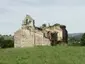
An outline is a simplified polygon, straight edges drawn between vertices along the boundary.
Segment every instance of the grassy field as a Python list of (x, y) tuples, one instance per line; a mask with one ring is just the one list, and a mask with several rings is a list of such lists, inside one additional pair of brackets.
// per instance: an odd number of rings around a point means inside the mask
[(44, 47), (40, 47), (26, 48), (16, 48), (4, 49), (0, 49), (0, 64), (85, 64), (85, 47), (79, 47), (65, 46), (53, 46), (55, 47), (50, 46), (46, 46)]

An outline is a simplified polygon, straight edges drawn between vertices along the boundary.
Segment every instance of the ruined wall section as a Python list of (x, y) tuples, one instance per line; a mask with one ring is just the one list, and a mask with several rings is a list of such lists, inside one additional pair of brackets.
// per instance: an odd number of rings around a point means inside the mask
[(35, 31), (35, 32), (25, 29), (19, 29), (19, 30), (15, 32), (14, 38), (15, 44), (14, 43), (15, 48), (18, 47), (28, 47), (39, 46), (37, 45), (41, 46), (46, 45), (50, 45), (50, 43), (49, 39), (47, 39), (43, 37), (43, 33), (40, 31)]
[(42, 32), (40, 31), (36, 31), (35, 34), (35, 38), (34, 36), (35, 40), (35, 44), (36, 46), (39, 45), (43, 46), (44, 45), (50, 45), (50, 43), (49, 39), (48, 39), (44, 37)]
[(30, 30), (23, 29), (21, 29), (17, 31), (14, 36), (15, 44), (14, 43), (15, 48), (18, 47), (29, 47), (34, 46), (34, 37), (33, 32), (28, 31)]

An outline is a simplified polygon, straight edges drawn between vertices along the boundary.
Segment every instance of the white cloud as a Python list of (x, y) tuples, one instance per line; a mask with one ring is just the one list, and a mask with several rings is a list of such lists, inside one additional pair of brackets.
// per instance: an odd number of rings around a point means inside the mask
[(45, 22), (53, 24), (56, 23), (64, 24), (66, 25), (69, 32), (85, 32), (85, 30), (80, 28), (85, 27), (84, 25), (85, 21), (84, 23), (85, 19), (84, 20), (85, 15), (85, 1), (83, 0), (0, 0), (0, 33), (4, 34), (8, 34), (12, 33), (13, 35), (13, 32), (17, 30), (19, 28), (20, 28), (22, 21), (24, 18), (26, 14), (28, 14), (32, 16), (35, 20), (36, 21), (36, 25), (38, 25), (38, 26)]
[(11, 0), (11, 3), (9, 4), (13, 5), (17, 4), (15, 5), (24, 5), (35, 6), (39, 6), (37, 7), (42, 6), (51, 6), (55, 5), (60, 6), (81, 6), (85, 5), (85, 0)]

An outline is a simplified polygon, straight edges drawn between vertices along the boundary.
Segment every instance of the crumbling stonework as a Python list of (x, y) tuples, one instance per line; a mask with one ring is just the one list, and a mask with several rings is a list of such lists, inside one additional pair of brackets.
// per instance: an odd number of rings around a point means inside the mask
[(43, 29), (44, 28), (35, 27), (35, 21), (28, 15), (26, 15), (25, 19), (23, 21), (21, 29), (20, 29), (14, 33), (14, 45), (15, 49), (17, 47), (31, 47), (41, 45), (41, 46), (50, 45), (55, 45), (60, 42), (65, 41), (63, 42), (67, 42), (67, 32), (65, 31), (67, 31), (65, 26), (58, 25), (57, 27), (57, 25), (46, 27)]

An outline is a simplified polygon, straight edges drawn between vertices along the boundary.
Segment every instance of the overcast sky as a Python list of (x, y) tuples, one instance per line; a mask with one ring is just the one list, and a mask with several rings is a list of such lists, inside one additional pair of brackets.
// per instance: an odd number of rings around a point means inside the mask
[(85, 27), (84, 29), (85, 25), (85, 0), (0, 0), (0, 34), (12, 34), (21, 27), (22, 20), (23, 20), (26, 14), (30, 15), (34, 19), (37, 26), (39, 26), (44, 23), (48, 23), (47, 24), (49, 23), (51, 24), (58, 23), (63, 24), (67, 26), (67, 29), (69, 33), (72, 33), (85, 32)]

